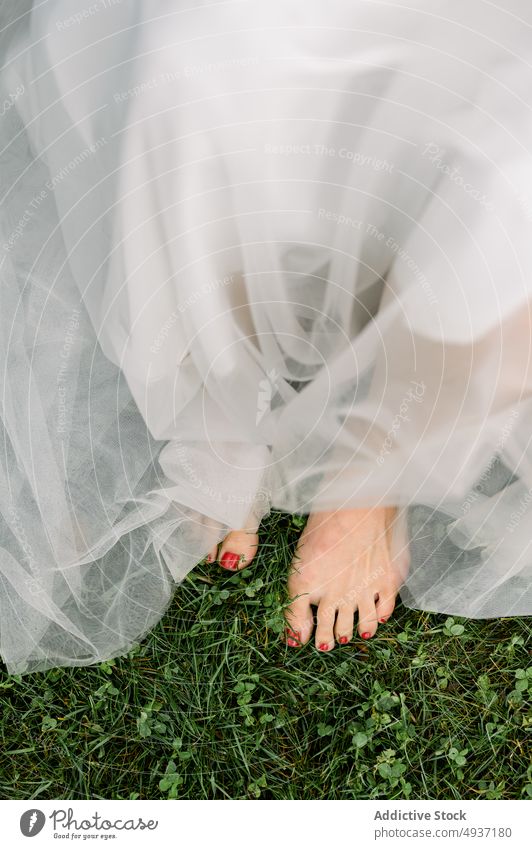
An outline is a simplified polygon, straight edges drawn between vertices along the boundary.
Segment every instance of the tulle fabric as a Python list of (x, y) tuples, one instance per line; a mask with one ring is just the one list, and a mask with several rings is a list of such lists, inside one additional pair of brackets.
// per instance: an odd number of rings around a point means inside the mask
[(261, 520), (273, 508), (299, 512), (380, 504), (400, 507), (393, 556), (408, 548), (411, 568), (400, 596), (409, 607), (480, 618), (532, 613), (530, 308), (532, 255), (531, 11), (524, 0), (497, 6), (474, 0), (451, 12), (444, 2), (370, 4), (356, 0), (205, 3), (55, 0), (34, 4), (7, 2), (1, 8), (1, 226), (2, 470), (0, 477), (0, 649), (9, 671), (21, 673), (62, 665), (86, 665), (124, 653), (161, 618), (178, 583), (230, 529)]

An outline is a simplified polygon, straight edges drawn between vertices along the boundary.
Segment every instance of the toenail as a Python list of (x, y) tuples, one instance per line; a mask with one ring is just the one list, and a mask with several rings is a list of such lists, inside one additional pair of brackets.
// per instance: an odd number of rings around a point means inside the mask
[(361, 635), (362, 639), (367, 639), (371, 638), (371, 633), (369, 632), (365, 632)]
[(300, 632), (296, 632), (292, 630), (287, 628), (285, 632), (286, 639), (287, 645), (295, 647), (301, 645), (301, 639)]
[(319, 646), (319, 650), (322, 651), (327, 651), (329, 650), (329, 646), (328, 643), (321, 643)]
[(226, 552), (222, 557), (220, 562), (223, 567), (229, 570), (235, 570), (237, 567), (240, 560), (239, 555), (231, 552)]
[(385, 623), (388, 621), (388, 617), (384, 617), (384, 618), (379, 619), (379, 622), (384, 624)]
[(349, 638), (345, 636), (341, 636), (339, 639), (339, 643), (342, 644), (346, 644), (349, 642)]

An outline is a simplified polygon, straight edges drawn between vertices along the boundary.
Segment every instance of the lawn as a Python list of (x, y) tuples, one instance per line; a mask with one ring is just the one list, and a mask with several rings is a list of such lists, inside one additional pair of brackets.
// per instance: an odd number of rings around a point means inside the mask
[(147, 639), (127, 656), (95, 667), (57, 670), (22, 677), (2, 675), (0, 686), (2, 739), (0, 775), (1, 797), (11, 799), (222, 799), (518, 799), (532, 796), (529, 732), (531, 721), (530, 619), (460, 620), (399, 607), (369, 643), (358, 638), (324, 656), (310, 646), (290, 650), (282, 642), (285, 573), (300, 529), (302, 519), (273, 512), (261, 528), (261, 550), (253, 565), (242, 573), (230, 576), (216, 565), (197, 567), (176, 591), (171, 608)]

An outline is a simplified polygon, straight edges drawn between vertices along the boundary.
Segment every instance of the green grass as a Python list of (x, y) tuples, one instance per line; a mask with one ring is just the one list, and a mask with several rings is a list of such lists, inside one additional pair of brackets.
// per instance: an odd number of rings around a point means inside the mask
[(528, 695), (532, 686), (529, 619), (470, 621), (405, 609), (402, 605), (369, 643), (359, 639), (324, 656), (310, 646), (290, 650), (282, 642), (285, 573), (302, 523), (296, 518), (273, 512), (261, 532), (261, 551), (252, 567), (232, 577), (215, 565), (198, 567), (177, 590), (171, 609), (142, 645), (125, 657), (96, 667), (57, 670), (21, 677), (4, 675), (0, 683), (1, 716), (0, 795), (10, 799), (251, 798), (274, 799), (514, 799), (532, 796), (529, 732), (531, 717)]

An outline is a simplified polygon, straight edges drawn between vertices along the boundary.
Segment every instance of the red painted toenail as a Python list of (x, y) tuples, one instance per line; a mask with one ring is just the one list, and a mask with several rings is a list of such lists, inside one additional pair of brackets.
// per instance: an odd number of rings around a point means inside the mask
[(343, 636), (339, 638), (339, 643), (342, 644), (347, 644), (349, 641), (348, 637), (344, 636)]
[(322, 651), (328, 651), (329, 647), (330, 646), (326, 643), (323, 643), (319, 645), (319, 650)]
[(301, 645), (301, 641), (300, 632), (296, 632), (288, 628), (287, 628), (285, 633), (287, 645), (292, 646), (297, 646)]
[(371, 633), (369, 632), (365, 632), (361, 635), (363, 639), (367, 639), (371, 638)]
[(385, 623), (388, 621), (388, 617), (384, 617), (384, 618), (379, 619), (379, 622), (384, 624)]
[(222, 557), (220, 562), (223, 567), (229, 570), (236, 570), (240, 559), (239, 555), (231, 552), (226, 552)]

